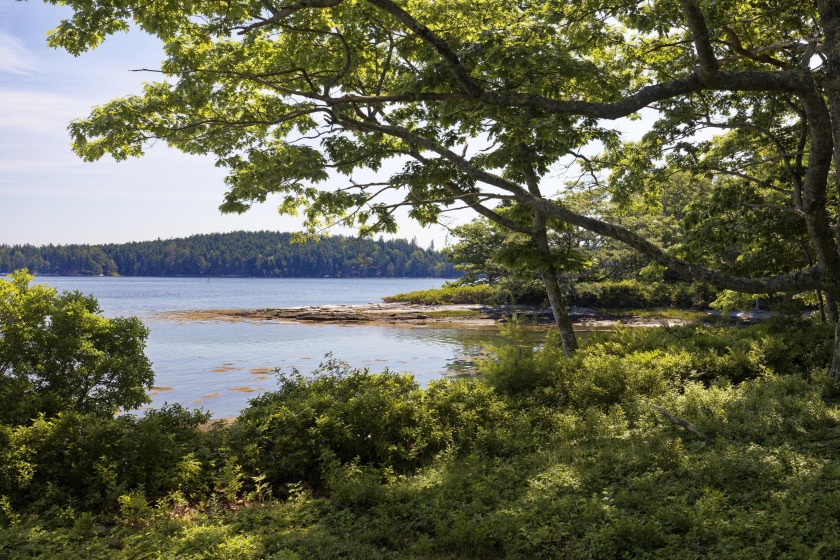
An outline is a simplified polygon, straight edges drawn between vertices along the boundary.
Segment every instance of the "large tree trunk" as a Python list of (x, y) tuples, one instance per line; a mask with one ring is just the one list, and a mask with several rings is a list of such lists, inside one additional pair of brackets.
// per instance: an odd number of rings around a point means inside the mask
[(836, 323), (840, 320), (840, 316), (838, 316), (838, 312), (837, 301), (834, 295), (829, 291), (825, 291), (825, 298), (826, 302), (825, 304), (826, 314), (828, 321)]
[(554, 319), (559, 332), (564, 353), (567, 357), (572, 355), (576, 350), (578, 346), (571, 320), (566, 308), (568, 296), (563, 289), (559, 285), (556, 273), (552, 269), (545, 268), (540, 271), (540, 275), (546, 290)]
[(822, 290), (816, 290), (818, 301), (818, 306), (820, 321), (824, 323), (826, 322), (826, 317), (824, 301), (823, 294)]
[(836, 382), (840, 383), (840, 320), (835, 325), (835, 331), (834, 340), (832, 361), (829, 373), (829, 377)]
[[(544, 264), (539, 271), (542, 280), (545, 287), (557, 328), (559, 332), (564, 353), (567, 357), (572, 355), (577, 349), (577, 342), (570, 318), (566, 309), (568, 297), (558, 282), (558, 273), (554, 266)], [(547, 257), (550, 253), (545, 212), (536, 208), (532, 208), (533, 229), (531, 235), (532, 240), (540, 254)], [(541, 196), (536, 173), (530, 164), (525, 164), (522, 169), (529, 191), (536, 196)], [(529, 152), (524, 144), (519, 146), (523, 156)]]
[[(831, 146), (835, 168), (840, 164), (840, 5), (834, 0), (817, 0), (817, 6), (825, 34), (825, 41), (823, 46), (825, 59), (825, 74), (823, 83), (828, 100), (828, 110), (830, 117), (821, 125), (829, 127), (829, 133), (825, 133), (825, 141), (834, 140)], [(840, 277), (840, 266), (830, 266), (838, 261), (828, 262), (819, 261), (823, 266), (823, 278), (828, 277), (835, 285), (825, 290), (826, 298), (826, 313), (830, 321), (835, 321), (834, 350), (829, 375), (835, 382), (840, 382), (840, 319), (838, 315), (837, 301)], [(833, 257), (837, 260), (838, 240), (840, 236), (840, 217), (836, 214), (832, 238), (834, 252)], [(812, 242), (819, 258), (819, 247)], [(809, 155), (809, 171), (813, 157)], [(828, 223), (822, 227), (831, 228)], [(814, 133), (810, 134), (814, 143)]]

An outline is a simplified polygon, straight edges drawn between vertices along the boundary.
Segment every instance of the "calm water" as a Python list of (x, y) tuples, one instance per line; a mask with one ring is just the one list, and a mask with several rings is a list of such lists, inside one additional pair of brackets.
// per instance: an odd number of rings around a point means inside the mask
[(236, 415), (256, 394), (276, 387), (274, 367), (288, 372), (295, 368), (304, 373), (314, 370), (328, 352), (355, 367), (368, 367), (373, 371), (390, 370), (410, 372), (422, 383), (458, 370), (460, 360), (479, 352), (496, 331), (484, 329), (303, 324), (274, 322), (176, 321), (160, 317), (168, 311), (191, 309), (246, 309), (334, 304), (361, 304), (381, 301), (382, 297), (401, 292), (439, 287), (445, 281), (441, 279), (297, 279), (181, 278), (39, 277), (36, 281), (51, 285), (61, 290), (76, 290), (96, 296), (105, 316), (139, 316), (151, 330), (146, 353), (153, 363), (156, 376), (152, 407), (168, 402), (179, 402), (191, 408), (203, 407), (218, 418)]

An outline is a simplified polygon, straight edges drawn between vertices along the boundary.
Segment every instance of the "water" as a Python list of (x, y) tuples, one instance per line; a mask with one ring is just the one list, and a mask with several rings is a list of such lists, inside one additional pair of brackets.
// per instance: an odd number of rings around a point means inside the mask
[(105, 316), (139, 316), (150, 330), (146, 353), (152, 362), (156, 376), (151, 407), (157, 407), (166, 402), (179, 402), (190, 408), (203, 407), (217, 418), (234, 416), (257, 394), (276, 387), (275, 367), (289, 373), (294, 368), (305, 374), (314, 370), (328, 352), (353, 367), (412, 372), (420, 384), (458, 370), (463, 359), (476, 354), (496, 332), (486, 329), (313, 324), (264, 321), (178, 321), (166, 318), (167, 311), (207, 309), (249, 309), (380, 302), (382, 297), (402, 292), (440, 287), (443, 279), (308, 279), (180, 278), (40, 277), (35, 280), (63, 290), (76, 290), (96, 296)]
[(345, 279), (317, 278), (268, 279), (258, 278), (168, 278), (103, 277), (38, 277), (36, 281), (48, 284), (60, 290), (76, 290), (96, 296), (106, 316), (133, 315), (144, 317), (150, 313), (189, 309), (247, 309), (339, 304), (362, 304), (381, 301), (382, 297), (396, 293), (440, 287), (446, 280), (429, 278)]

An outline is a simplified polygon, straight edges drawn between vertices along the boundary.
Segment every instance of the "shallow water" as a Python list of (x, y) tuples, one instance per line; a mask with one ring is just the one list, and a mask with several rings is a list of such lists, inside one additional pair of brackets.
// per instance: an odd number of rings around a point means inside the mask
[(165, 318), (168, 311), (191, 309), (250, 309), (335, 304), (361, 304), (381, 301), (382, 297), (402, 292), (440, 287), (443, 279), (302, 279), (180, 278), (38, 277), (36, 281), (49, 284), (61, 290), (76, 290), (96, 296), (105, 316), (139, 316), (151, 330), (146, 353), (153, 363), (156, 377), (151, 406), (156, 407), (166, 402), (179, 402), (190, 408), (202, 407), (218, 418), (236, 415), (256, 394), (276, 387), (275, 368), (285, 373), (296, 369), (303, 373), (313, 371), (328, 353), (353, 367), (411, 372), (421, 384), (448, 374), (463, 372), (471, 357), (480, 352), (486, 343), (498, 336), (495, 329), (406, 326), (339, 325), (260, 321), (176, 321)]

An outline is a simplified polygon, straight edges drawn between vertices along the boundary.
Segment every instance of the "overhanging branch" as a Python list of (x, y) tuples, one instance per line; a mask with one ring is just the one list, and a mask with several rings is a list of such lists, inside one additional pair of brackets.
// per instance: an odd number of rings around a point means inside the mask
[(768, 277), (752, 278), (733, 276), (698, 265), (670, 255), (661, 248), (628, 229), (574, 212), (553, 201), (533, 194), (516, 183), (490, 172), (472, 165), (469, 161), (441, 145), (436, 141), (419, 135), (403, 127), (368, 121), (362, 122), (340, 117), (338, 122), (347, 128), (363, 131), (384, 133), (404, 140), (438, 154), (470, 178), (512, 193), (520, 201), (564, 222), (622, 242), (649, 258), (689, 279), (706, 282), (721, 288), (747, 293), (800, 292), (831, 286), (832, 283), (822, 278), (821, 266), (814, 266), (799, 272)]

